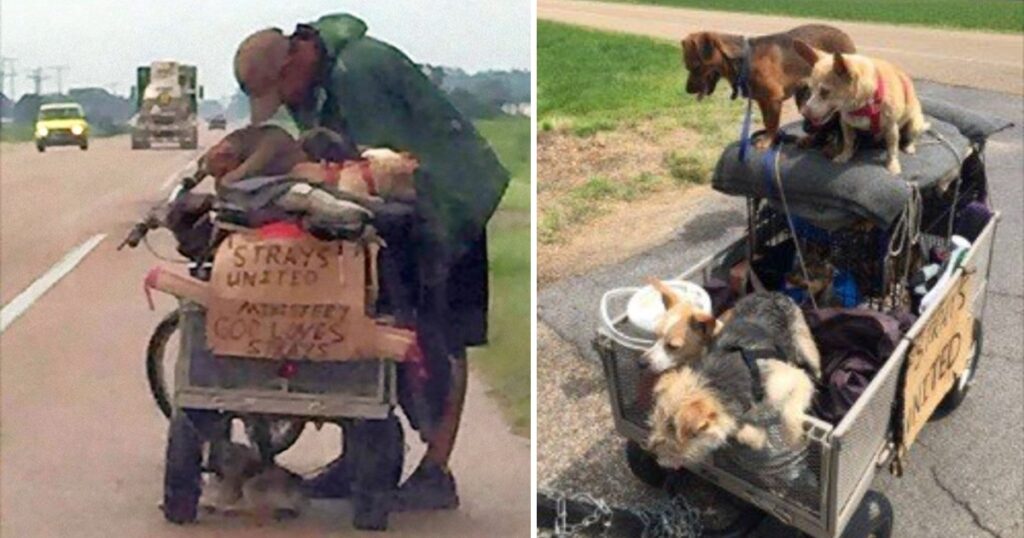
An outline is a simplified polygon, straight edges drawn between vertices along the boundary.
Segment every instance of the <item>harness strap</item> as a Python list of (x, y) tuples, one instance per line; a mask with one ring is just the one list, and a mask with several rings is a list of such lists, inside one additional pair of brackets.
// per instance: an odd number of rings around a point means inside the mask
[[(879, 73), (876, 76), (876, 89), (872, 100), (864, 106), (849, 113), (850, 116), (861, 117), (868, 117), (870, 122), (870, 128), (873, 135), (879, 135), (881, 128), (881, 105), (885, 99), (886, 89), (883, 77)], [(906, 89), (906, 84), (904, 81), (904, 89)]]
[(761, 378), (759, 368), (756, 361), (760, 359), (778, 358), (779, 354), (777, 350), (768, 348), (756, 348), (750, 349), (743, 347), (739, 347), (734, 350), (739, 351), (744, 362), (751, 374), (751, 381), (752, 391), (755, 401), (760, 402), (764, 400), (765, 396), (765, 390)]
[(376, 195), (378, 194), (376, 182), (371, 168), (371, 164), (369, 160), (362, 160), (360, 163), (361, 178), (367, 187), (369, 195)]

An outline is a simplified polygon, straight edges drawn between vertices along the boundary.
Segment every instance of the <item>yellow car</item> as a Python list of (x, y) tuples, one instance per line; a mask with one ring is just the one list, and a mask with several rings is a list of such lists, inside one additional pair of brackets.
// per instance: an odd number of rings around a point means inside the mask
[(82, 107), (76, 103), (54, 103), (40, 106), (35, 129), (35, 143), (39, 152), (44, 152), (48, 146), (71, 145), (78, 145), (83, 151), (88, 149), (89, 126)]

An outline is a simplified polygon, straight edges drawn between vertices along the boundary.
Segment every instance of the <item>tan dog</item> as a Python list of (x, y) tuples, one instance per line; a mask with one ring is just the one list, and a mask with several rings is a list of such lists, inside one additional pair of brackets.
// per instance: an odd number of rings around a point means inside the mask
[(202, 504), (209, 510), (229, 514), (248, 514), (260, 522), (296, 518), (308, 505), (308, 500), (302, 492), (302, 478), (272, 462), (263, 462), (254, 448), (234, 442), (228, 442), (211, 453), (211, 465), (215, 470), (208, 483), (208, 488), (204, 488)]
[(895, 176), (902, 172), (898, 157), (900, 145), (909, 154), (916, 152), (915, 143), (921, 133), (931, 127), (925, 120), (912, 82), (909, 76), (900, 69), (886, 61), (853, 54), (827, 53), (798, 40), (793, 44), (801, 57), (813, 67), (809, 81), (812, 93), (809, 99), (801, 108), (801, 113), (813, 123), (823, 123), (836, 113), (840, 115), (843, 134), (843, 150), (832, 160), (840, 164), (849, 161), (855, 153), (855, 131), (868, 131), (878, 140), (884, 139), (887, 151), (886, 169)]
[[(801, 40), (825, 51), (849, 53), (855, 52), (854, 44), (848, 35), (835, 27), (809, 23), (784, 32), (748, 38), (749, 52), (746, 59), (749, 67), (748, 85), (752, 99), (756, 101), (761, 112), (766, 131), (765, 136), (757, 139), (754, 144), (762, 150), (777, 137), (783, 102), (796, 95), (800, 107), (806, 77), (810, 74), (810, 69), (793, 50), (794, 40)], [(698, 32), (687, 35), (681, 42), (683, 63), (689, 74), (686, 86), (687, 93), (697, 95), (698, 100), (713, 93), (719, 79), (725, 77), (732, 85), (734, 98), (740, 93), (739, 80), (744, 58), (744, 37), (739, 35), (711, 32)]]
[(657, 279), (650, 278), (648, 282), (660, 292), (666, 312), (658, 322), (655, 331), (657, 339), (654, 345), (640, 357), (640, 364), (654, 373), (660, 373), (675, 367), (691, 363), (701, 357), (708, 346), (722, 326), (722, 322), (706, 312), (701, 311), (689, 302), (681, 299), (673, 289)]
[(386, 148), (374, 148), (363, 151), (361, 159), (337, 163), (327, 162), (310, 162), (297, 164), (291, 171), (290, 176), (317, 182), (331, 184), (343, 191), (365, 199), (385, 199), (412, 202), (415, 198), (414, 174), (420, 162), (408, 152), (396, 152)]

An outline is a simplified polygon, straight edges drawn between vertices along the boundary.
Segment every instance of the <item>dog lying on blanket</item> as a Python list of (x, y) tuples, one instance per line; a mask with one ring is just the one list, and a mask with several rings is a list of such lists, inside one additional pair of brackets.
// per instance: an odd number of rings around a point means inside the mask
[(886, 169), (895, 176), (902, 171), (897, 155), (900, 147), (909, 154), (916, 153), (915, 143), (920, 134), (930, 127), (925, 120), (912, 81), (906, 73), (888, 62), (860, 55), (823, 51), (804, 41), (796, 40), (794, 46), (797, 52), (812, 69), (810, 80), (811, 96), (801, 107), (801, 113), (814, 124), (825, 123), (838, 113), (843, 134), (843, 149), (833, 160), (838, 163), (848, 162), (855, 153), (855, 131), (868, 131), (877, 140), (884, 140), (887, 151)]
[(396, 152), (386, 148), (371, 148), (360, 152), (352, 141), (339, 133), (323, 128), (312, 129), (296, 141), (280, 127), (264, 125), (244, 127), (229, 134), (209, 150), (203, 157), (203, 168), (216, 179), (218, 186), (228, 185), (242, 179), (259, 176), (286, 175), (309, 182), (330, 184), (362, 201), (376, 201), (380, 198), (411, 202), (415, 197), (414, 174), (419, 162), (407, 152)]
[(768, 406), (779, 413), (786, 442), (796, 447), (803, 438), (803, 416), (810, 407), (816, 382), (820, 379), (820, 356), (799, 307), (788, 297), (780, 293), (766, 292), (749, 295), (737, 302), (705, 354), (697, 359), (670, 369), (661, 375), (654, 387), (654, 406), (649, 418), (650, 434), (646, 445), (663, 467), (673, 468), (700, 462), (732, 438), (755, 449), (764, 448), (767, 433), (759, 426), (746, 421), (744, 417), (757, 406)]
[[(681, 41), (683, 64), (689, 73), (686, 88), (687, 93), (694, 94), (700, 99), (713, 93), (720, 78), (725, 77), (732, 86), (734, 98), (741, 93), (740, 76), (745, 60), (749, 70), (748, 83), (751, 98), (758, 104), (766, 131), (765, 136), (755, 139), (755, 146), (762, 150), (777, 138), (783, 102), (796, 95), (798, 107), (802, 106), (807, 94), (805, 80), (811, 73), (810, 66), (803, 61), (794, 48), (794, 41), (800, 40), (821, 50), (830, 52), (853, 53), (857, 50), (849, 36), (835, 27), (817, 24), (797, 26), (786, 32), (755, 37), (747, 39), (749, 49), (745, 55), (744, 36), (712, 32), (700, 32), (689, 34)], [(800, 141), (803, 146), (820, 143), (820, 139), (813, 136)], [(825, 134), (828, 129), (817, 129)]]

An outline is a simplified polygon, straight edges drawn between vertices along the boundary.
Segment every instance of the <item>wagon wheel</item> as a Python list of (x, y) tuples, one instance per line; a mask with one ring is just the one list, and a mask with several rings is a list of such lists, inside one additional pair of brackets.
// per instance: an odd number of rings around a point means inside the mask
[(646, 451), (636, 442), (632, 440), (627, 440), (625, 448), (625, 452), (627, 464), (633, 475), (646, 484), (655, 488), (660, 488), (664, 485), (668, 472), (658, 464), (654, 456), (650, 453)]
[(166, 521), (178, 524), (183, 524), (195, 521), (197, 514), (197, 507), (201, 491), (202, 455), (202, 438), (197, 426), (183, 409), (179, 409), (170, 419), (165, 456), (164, 495), (162, 507)]
[(894, 512), (891, 504), (886, 496), (876, 491), (868, 491), (850, 521), (841, 538), (889, 538), (892, 534), (894, 519)]
[[(179, 325), (179, 310), (176, 309), (165, 316), (156, 327), (147, 346), (146, 370), (150, 391), (158, 407), (165, 417), (171, 418), (173, 411), (173, 405), (168, 387), (173, 386), (174, 367), (179, 350), (176, 336)], [(263, 454), (274, 456), (286, 450), (294, 444), (302, 433), (305, 425), (304, 421), (293, 419), (258, 419), (248, 418), (244, 420), (246, 433), (250, 440), (259, 447)]]

